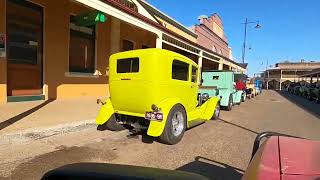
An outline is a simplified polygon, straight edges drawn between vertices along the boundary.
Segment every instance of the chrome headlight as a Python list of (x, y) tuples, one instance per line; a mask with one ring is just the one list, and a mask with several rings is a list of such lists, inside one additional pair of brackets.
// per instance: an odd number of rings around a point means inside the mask
[(210, 97), (208, 93), (204, 93), (201, 95), (202, 101), (207, 101)]

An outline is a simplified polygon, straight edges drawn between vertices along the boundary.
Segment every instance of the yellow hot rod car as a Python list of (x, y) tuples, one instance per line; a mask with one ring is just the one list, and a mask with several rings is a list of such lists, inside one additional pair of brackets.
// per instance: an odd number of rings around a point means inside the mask
[(110, 97), (105, 101), (97, 100), (103, 105), (95, 121), (99, 130), (115, 130), (130, 129), (146, 129), (148, 136), (159, 137), (162, 142), (169, 144), (175, 144), (180, 141), (186, 129), (213, 118), (217, 118), (220, 112), (219, 99), (214, 97), (210, 98), (208, 94), (198, 94), (200, 70), (197, 64), (190, 59), (177, 53), (166, 50), (158, 49), (144, 49), (118, 53), (111, 56), (109, 62), (109, 83)]

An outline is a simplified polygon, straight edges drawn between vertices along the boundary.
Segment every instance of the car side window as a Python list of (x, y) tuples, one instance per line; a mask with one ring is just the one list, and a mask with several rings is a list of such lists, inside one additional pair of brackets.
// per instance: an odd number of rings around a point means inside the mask
[(139, 58), (126, 58), (124, 59), (118, 59), (117, 62), (117, 73), (135, 73), (139, 72)]
[(188, 76), (189, 72), (189, 64), (186, 63), (178, 60), (173, 60), (172, 67), (172, 79), (180, 80), (184, 81), (188, 81), (189, 75)]
[(197, 78), (198, 68), (194, 66), (192, 66), (192, 75), (191, 79), (192, 77), (191, 81), (195, 83), (197, 82)]

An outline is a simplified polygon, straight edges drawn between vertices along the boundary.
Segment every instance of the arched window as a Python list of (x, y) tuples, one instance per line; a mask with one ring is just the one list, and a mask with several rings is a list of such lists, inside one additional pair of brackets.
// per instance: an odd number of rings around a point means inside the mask
[(222, 52), (220, 48), (218, 53), (221, 54), (222, 54)]

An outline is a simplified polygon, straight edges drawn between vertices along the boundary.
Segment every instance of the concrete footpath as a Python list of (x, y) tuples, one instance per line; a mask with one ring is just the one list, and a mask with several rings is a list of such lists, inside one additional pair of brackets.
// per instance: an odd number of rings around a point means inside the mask
[(25, 141), (37, 139), (54, 135), (64, 133), (72, 132), (95, 127), (95, 118), (101, 105), (97, 105), (95, 98), (82, 98), (80, 99), (65, 100), (45, 101), (40, 101), (24, 102), (0, 104), (0, 144), (10, 143), (13, 141)]

